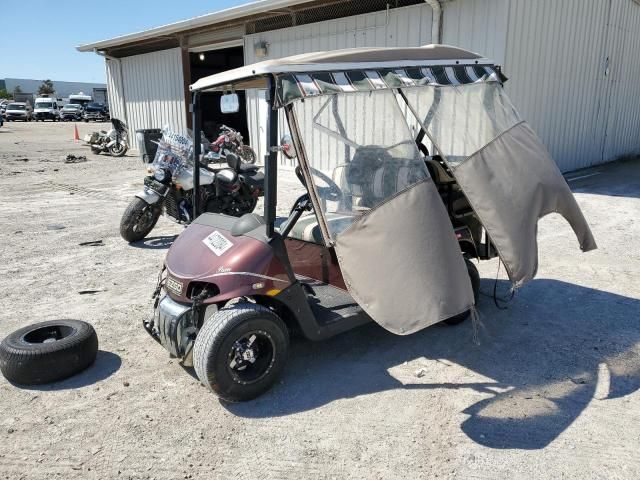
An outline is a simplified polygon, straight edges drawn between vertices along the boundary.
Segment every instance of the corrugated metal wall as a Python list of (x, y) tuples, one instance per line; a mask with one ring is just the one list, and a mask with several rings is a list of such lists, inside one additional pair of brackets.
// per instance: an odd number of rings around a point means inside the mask
[[(542, 138), (563, 171), (567, 171), (600, 163), (619, 156), (638, 152), (640, 131), (640, 80), (640, 5), (633, 0), (456, 0), (444, 4), (443, 42), (476, 51), (501, 63), (510, 79), (506, 87), (516, 106)], [(356, 16), (245, 36), (245, 60), (247, 65), (264, 59), (254, 56), (254, 45), (261, 41), (269, 43), (269, 59), (313, 51), (366, 46), (416, 46), (431, 43), (432, 10), (425, 4)], [(185, 129), (186, 123), (180, 49), (175, 49), (122, 59), (125, 86), (121, 89), (117, 62), (107, 63), (109, 93), (114, 114), (122, 109), (123, 90), (130, 128), (160, 127), (168, 120), (175, 129)], [(265, 151), (265, 114), (264, 93), (253, 91), (247, 94), (247, 108), (251, 143), (262, 157)]]
[(511, 80), (507, 84), (507, 90), (522, 114), (540, 135), (563, 171), (568, 171), (601, 163), (628, 154), (638, 153), (640, 130), (640, 84), (637, 80), (640, 74), (640, 5), (632, 0), (511, 0), (510, 5), (505, 71)]
[[(386, 12), (377, 12), (285, 29), (249, 35), (245, 36), (245, 63), (249, 64), (268, 59), (273, 59), (308, 52), (356, 47), (415, 46), (431, 43), (432, 9), (425, 4), (390, 10), (388, 16)], [(247, 108), (249, 119), (250, 140), (261, 159), (264, 154), (266, 146), (265, 107), (259, 104), (264, 101), (264, 95), (254, 91), (247, 94)], [(269, 55), (265, 58), (255, 58), (253, 46), (259, 42), (267, 42), (269, 46)], [(279, 130), (284, 131), (287, 127), (282, 116)], [(283, 162), (293, 165), (291, 161), (284, 159)]]
[(507, 55), (504, 69), (510, 80), (507, 84), (507, 90), (524, 118), (529, 122), (540, 136), (563, 171), (567, 171), (601, 162), (604, 129), (599, 120), (605, 107), (602, 98), (606, 84), (604, 50), (609, 2), (600, 0), (511, 0), (509, 7), (509, 32), (507, 38)]
[(508, 22), (509, 0), (463, 0), (444, 3), (443, 36), (443, 43), (458, 46), (478, 53), (493, 60), (499, 64), (504, 64), (506, 56), (506, 41)]
[(118, 60), (112, 60), (106, 59), (106, 73), (109, 102), (110, 115), (123, 121), (126, 123), (125, 99), (123, 95), (122, 80), (120, 64)]
[(605, 56), (608, 60), (609, 73), (608, 77), (610, 92), (608, 103), (605, 138), (603, 148), (603, 159), (607, 160), (621, 156), (640, 153), (640, 5), (630, 0), (613, 0), (611, 12), (609, 16), (609, 31)]
[(113, 69), (113, 73), (108, 73), (110, 94), (112, 90), (119, 90), (126, 103), (126, 115), (122, 115), (123, 119), (128, 123), (132, 148), (137, 149), (137, 143), (134, 131), (143, 128), (161, 128), (167, 124), (175, 131), (186, 132), (187, 125), (183, 78), (182, 56), (180, 48), (176, 48), (152, 53), (122, 58), (121, 63), (124, 83), (123, 88), (119, 84), (119, 77), (115, 61), (108, 62), (108, 68)]

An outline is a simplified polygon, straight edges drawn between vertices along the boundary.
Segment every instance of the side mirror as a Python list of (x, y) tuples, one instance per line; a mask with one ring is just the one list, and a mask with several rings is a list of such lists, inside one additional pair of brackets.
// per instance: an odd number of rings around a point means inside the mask
[(297, 156), (297, 152), (293, 143), (292, 138), (290, 134), (285, 134), (281, 139), (280, 143), (282, 152), (286, 158), (291, 159), (295, 159)]
[(230, 94), (222, 95), (220, 102), (220, 108), (222, 113), (226, 114), (233, 113), (237, 113), (240, 108), (238, 95), (234, 93)]

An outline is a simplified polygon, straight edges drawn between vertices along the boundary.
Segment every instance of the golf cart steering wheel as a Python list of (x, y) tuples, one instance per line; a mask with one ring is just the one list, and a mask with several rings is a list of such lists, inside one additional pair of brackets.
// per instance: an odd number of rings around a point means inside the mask
[[(310, 173), (319, 179), (327, 185), (323, 187), (315, 186), (320, 197), (326, 200), (336, 202), (342, 198), (342, 192), (339, 186), (329, 177), (320, 171), (310, 167)], [(298, 165), (295, 169), (296, 176), (303, 185), (303, 186), (307, 187), (306, 182), (302, 173), (301, 167)]]

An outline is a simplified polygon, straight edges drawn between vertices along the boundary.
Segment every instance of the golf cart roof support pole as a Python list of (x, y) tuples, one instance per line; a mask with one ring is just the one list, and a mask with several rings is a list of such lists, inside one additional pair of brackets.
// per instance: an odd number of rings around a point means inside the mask
[(201, 134), (201, 114), (199, 102), (200, 92), (194, 91), (192, 95), (192, 112), (194, 160), (193, 177), (193, 220), (197, 219), (199, 212), (199, 201), (200, 171), (199, 164), (200, 166)]
[(265, 188), (265, 219), (267, 228), (266, 233), (268, 238), (272, 238), (275, 231), (276, 208), (277, 202), (277, 157), (278, 153), (277, 149), (278, 145), (278, 110), (274, 109), (275, 97), (275, 80), (272, 76), (268, 76), (268, 83), (267, 98), (268, 104), (268, 115), (267, 132), (268, 148), (264, 159), (266, 179)]

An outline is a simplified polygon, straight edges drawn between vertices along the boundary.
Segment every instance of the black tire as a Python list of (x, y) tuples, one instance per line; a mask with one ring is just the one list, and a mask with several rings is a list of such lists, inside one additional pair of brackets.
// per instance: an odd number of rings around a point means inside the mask
[[(479, 302), (480, 289), (480, 276), (478, 271), (476, 267), (470, 260), (465, 258), (465, 262), (471, 282), (473, 291), (475, 305)], [(456, 325), (466, 320), (470, 315), (470, 311), (467, 311), (443, 321), (446, 325)]]
[(22, 328), (10, 334), (0, 344), (0, 369), (7, 380), (16, 384), (33, 385), (47, 383), (67, 378), (87, 368), (94, 363), (98, 349), (98, 339), (94, 328), (86, 322), (65, 319), (48, 321), (35, 324)]
[(120, 157), (124, 156), (128, 149), (126, 145), (118, 143), (117, 143), (109, 147), (109, 152), (111, 156), (116, 157)]
[(124, 212), (120, 225), (120, 233), (123, 239), (130, 243), (136, 242), (141, 240), (147, 236), (155, 226), (161, 214), (161, 208), (159, 204), (150, 205), (142, 199), (135, 197)]
[[(193, 353), (193, 362), (196, 373), (201, 382), (221, 399), (230, 402), (238, 402), (254, 399), (272, 387), (282, 372), (287, 360), (289, 344), (289, 335), (286, 325), (274, 312), (264, 306), (243, 302), (221, 309), (206, 321), (196, 337)], [(243, 359), (237, 362), (239, 349), (245, 347), (255, 355), (253, 362)], [(256, 345), (255, 350), (251, 346)]]

